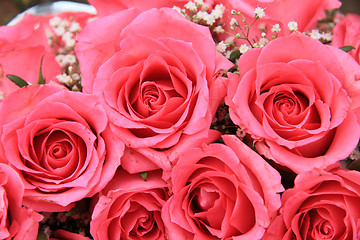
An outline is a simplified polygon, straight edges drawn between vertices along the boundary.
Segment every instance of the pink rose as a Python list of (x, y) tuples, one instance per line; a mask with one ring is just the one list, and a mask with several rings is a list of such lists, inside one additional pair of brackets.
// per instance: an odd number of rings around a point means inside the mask
[(360, 98), (352, 98), (348, 96), (359, 91), (359, 86), (355, 80), (355, 73), (360, 71), (360, 66), (343, 51), (333, 47), (324, 45), (318, 41), (299, 33), (293, 33), (292, 35), (272, 40), (266, 47), (250, 50), (241, 56), (239, 62), (239, 75), (232, 74), (229, 79), (228, 94), (225, 101), (228, 106), (231, 120), (254, 138), (255, 146), (260, 153), (282, 165), (298, 173), (315, 167), (324, 168), (337, 161), (346, 158), (353, 150), (359, 141), (360, 127), (355, 113), (359, 110)]
[(360, 63), (360, 16), (355, 14), (348, 14), (334, 27), (333, 34), (332, 45), (339, 48), (345, 46), (351, 46), (356, 48), (350, 51), (349, 50), (349, 54), (354, 57), (355, 60), (359, 63)]
[(38, 227), (38, 222), (42, 220), (43, 216), (29, 209), (22, 206), (22, 199), (24, 191), (24, 186), (18, 173), (8, 165), (0, 163), (0, 210), (1, 214), (0, 219), (0, 239), (4, 239), (8, 240), (13, 239), (18, 240), (22, 239), (33, 240), (37, 239)]
[(162, 180), (161, 171), (149, 172), (145, 180), (138, 174), (130, 174), (122, 169), (116, 173), (114, 178), (105, 189), (96, 196), (93, 200), (94, 207), (90, 224), (90, 232), (95, 240), (137, 239), (165, 239), (164, 227), (161, 216), (161, 210), (164, 203), (168, 199), (166, 183)]
[(296, 177), (294, 188), (288, 189), (283, 193), (281, 200), (282, 204), (279, 215), (274, 219), (265, 235), (264, 240), (275, 240), (280, 239), (285, 240), (296, 239), (300, 240), (327, 239), (347, 240), (360, 239), (360, 213), (359, 209), (360, 201), (360, 172), (337, 168), (329, 171), (314, 169), (308, 172), (303, 172)]
[[(57, 15), (35, 15), (26, 14), (17, 24), (10, 26), (0, 26), (0, 101), (9, 94), (19, 88), (5, 76), (8, 74), (15, 75), (23, 79), (29, 83), (36, 84), (39, 78), (39, 72), (41, 67), (43, 76), (46, 82), (54, 81), (58, 82), (56, 76), (62, 74), (62, 69), (55, 57), (59, 54), (59, 48), (64, 48), (66, 45), (62, 35), (66, 29), (70, 29), (73, 25), (72, 32), (68, 32), (66, 41), (70, 41), (69, 35), (73, 35), (83, 27), (85, 26), (89, 17), (94, 16), (87, 13), (79, 12), (65, 12)], [(57, 32), (55, 32), (56, 25), (50, 26), (49, 21), (56, 16), (61, 21), (62, 27), (57, 26)], [(57, 39), (56, 43), (53, 40), (50, 47), (49, 43), (50, 34), (52, 39)], [(79, 24), (78, 28), (74, 28), (75, 24)], [(72, 52), (68, 49), (68, 53)], [(71, 48), (68, 43), (68, 48)]]
[(125, 146), (109, 130), (107, 115), (95, 96), (65, 90), (57, 86), (43, 85), (33, 85), (19, 89), (8, 96), (2, 103), (0, 111), (2, 132), (0, 144), (3, 150), (3, 160), (19, 171), (25, 185), (24, 200), (24, 205), (31, 207), (37, 211), (45, 211), (52, 212), (69, 210), (75, 202), (86, 197), (90, 197), (103, 188), (111, 179), (120, 163), (120, 159)]
[(173, 169), (171, 182), (173, 195), (164, 205), (162, 214), (167, 234), (169, 239), (261, 239), (272, 218), (275, 216), (280, 205), (280, 197), (278, 193), (284, 190), (280, 181), (280, 174), (255, 152), (233, 135), (224, 135), (223, 139), (226, 145), (215, 143), (195, 149), (190, 149), (179, 160)]
[[(125, 10), (90, 23), (78, 36), (78, 43), (76, 49), (82, 71), (82, 82), (84, 91), (99, 95), (105, 107), (114, 133), (123, 140), (132, 152), (124, 163), (125, 169), (131, 173), (145, 171), (161, 167), (165, 169), (171, 169), (170, 162), (190, 146), (200, 143), (213, 134), (209, 130), (213, 115), (223, 96), (225, 89), (223, 83), (223, 78), (217, 75), (221, 69), (232, 67), (231, 63), (217, 51), (208, 29), (188, 21), (174, 10), (167, 8), (149, 10), (141, 13), (134, 9)], [(146, 169), (138, 162), (144, 162), (145, 157), (149, 159), (151, 167)], [(102, 39), (97, 36), (107, 36)]]

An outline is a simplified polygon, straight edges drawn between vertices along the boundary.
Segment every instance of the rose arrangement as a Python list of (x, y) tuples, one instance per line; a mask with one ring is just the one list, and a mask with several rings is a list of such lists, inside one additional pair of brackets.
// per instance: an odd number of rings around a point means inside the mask
[(0, 27), (0, 183), (0, 239), (276, 239), (360, 239), (360, 153), (358, 149), (360, 134), (360, 114), (359, 15), (341, 15), (339, 0), (294, 1), (290, 0), (269, 1), (227, 0), (206, 1), (158, 0), (154, 1), (90, 0), (97, 12), (65, 12), (42, 15), (25, 14), (17, 23)]

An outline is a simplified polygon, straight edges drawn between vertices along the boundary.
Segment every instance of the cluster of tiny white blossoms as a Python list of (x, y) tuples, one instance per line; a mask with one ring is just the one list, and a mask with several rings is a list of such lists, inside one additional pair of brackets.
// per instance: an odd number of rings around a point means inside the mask
[(314, 38), (314, 39), (322, 41), (324, 43), (326, 43), (331, 42), (332, 38), (332, 34), (329, 32), (321, 32), (317, 29), (313, 29), (311, 32), (307, 33), (306, 34), (312, 38)]
[[(231, 36), (224, 41), (219, 42), (217, 45), (217, 50), (222, 53), (231, 60), (236, 61), (236, 59), (232, 59), (235, 54), (238, 57), (252, 48), (262, 47), (266, 45), (270, 41), (266, 35), (266, 29), (259, 23), (259, 27), (262, 31), (261, 36), (259, 37), (257, 42), (253, 41), (250, 41), (250, 29), (254, 24), (257, 21), (265, 16), (265, 9), (258, 7), (254, 11), (255, 20), (251, 23), (247, 23), (245, 18), (242, 13), (233, 9), (231, 13), (234, 17), (231, 18), (229, 22), (229, 28), (231, 32), (226, 32)], [(273, 26), (272, 31), (274, 34), (273, 38), (275, 38), (280, 31), (281, 30), (279, 24)], [(248, 43), (241, 44), (238, 48), (235, 43), (239, 39), (243, 40)], [(218, 29), (211, 29), (216, 33), (223, 33), (226, 31), (215, 31)], [(239, 24), (240, 21), (243, 24)]]
[(81, 91), (80, 74), (80, 70), (78, 65), (78, 61), (75, 54), (74, 50), (75, 42), (75, 36), (81, 29), (80, 24), (71, 18), (69, 20), (65, 19), (55, 16), (49, 20), (49, 24), (51, 28), (46, 30), (47, 39), (50, 46), (53, 50), (53, 52), (56, 56), (56, 60), (59, 64), (62, 70), (62, 74), (57, 76), (58, 81), (63, 84), (70, 89), (74, 91)]
[(211, 10), (209, 5), (203, 2), (203, 0), (193, 0), (195, 1), (190, 1), (184, 5), (184, 8), (174, 7), (173, 8), (188, 19), (196, 23), (207, 26), (212, 27), (217, 27), (219, 21), (223, 16), (225, 9), (224, 5), (220, 4), (216, 4), (214, 8), (212, 9)]

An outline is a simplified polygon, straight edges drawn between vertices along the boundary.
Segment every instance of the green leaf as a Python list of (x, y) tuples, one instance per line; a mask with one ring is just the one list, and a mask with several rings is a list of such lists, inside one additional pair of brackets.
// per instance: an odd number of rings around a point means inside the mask
[(342, 46), (344, 47), (340, 47), (340, 49), (346, 52), (348, 52), (353, 49), (356, 49), (352, 46)]
[(147, 178), (148, 172), (141, 172), (140, 175), (143, 179), (145, 181), (147, 181)]
[(232, 61), (233, 62), (240, 57), (241, 54), (239, 50), (237, 50), (233, 51), (230, 55), (230, 59), (229, 57), (230, 61)]
[(5, 76), (10, 79), (13, 82), (19, 87), (21, 88), (28, 85), (30, 84), (26, 82), (26, 81), (19, 77), (14, 75), (8, 74)]
[(41, 232), (39, 232), (37, 236), (36, 240), (48, 240), (48, 239), (45, 233)]
[(38, 84), (45, 84), (45, 80), (42, 73), (42, 65), (44, 56), (42, 56), (40, 64), (40, 67), (38, 80)]

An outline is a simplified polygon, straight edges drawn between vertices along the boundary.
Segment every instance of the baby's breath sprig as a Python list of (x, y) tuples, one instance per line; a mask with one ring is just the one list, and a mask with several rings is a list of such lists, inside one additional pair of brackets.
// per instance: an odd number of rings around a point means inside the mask
[(47, 35), (49, 46), (52, 48), (53, 52), (56, 56), (56, 60), (59, 64), (62, 70), (62, 74), (57, 76), (59, 82), (64, 85), (68, 88), (73, 91), (81, 91), (81, 81), (79, 64), (75, 54), (74, 48), (75, 44), (75, 36), (81, 29), (81, 25), (71, 17), (68, 19), (63, 19), (57, 16), (55, 16), (49, 20), (50, 29), (47, 29), (46, 33)]
[[(212, 28), (220, 27), (221, 23), (221, 19), (223, 16), (225, 9), (224, 5), (222, 4), (216, 4), (214, 8), (211, 10), (209, 5), (205, 3), (201, 0), (195, 0), (187, 2), (184, 6), (184, 8), (174, 7), (172, 7), (189, 20), (198, 24), (206, 26)], [(219, 28), (216, 29), (220, 32)]]
[[(240, 56), (252, 48), (256, 48), (265, 46), (271, 39), (268, 39), (266, 31), (265, 24), (258, 24), (261, 31), (261, 36), (250, 36), (250, 30), (254, 25), (257, 21), (265, 16), (265, 11), (263, 8), (257, 7), (254, 11), (255, 16), (251, 23), (248, 23), (244, 15), (239, 11), (231, 10), (231, 15), (233, 15), (228, 24), (229, 24), (228, 31), (223, 30), (223, 31), (219, 33), (225, 33), (230, 36), (225, 41), (226, 46), (226, 50), (224, 53), (224, 49), (219, 42), (217, 49), (221, 49), (223, 54), (230, 60), (235, 63), (235, 67), (229, 70), (233, 72), (237, 72), (237, 62)], [(273, 27), (275, 33), (272, 37), (272, 39), (276, 38), (281, 29), (280, 29), (279, 24)], [(243, 42), (239, 47), (238, 40), (243, 40)]]

